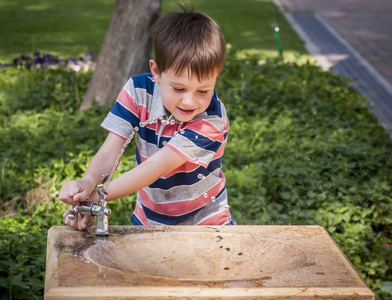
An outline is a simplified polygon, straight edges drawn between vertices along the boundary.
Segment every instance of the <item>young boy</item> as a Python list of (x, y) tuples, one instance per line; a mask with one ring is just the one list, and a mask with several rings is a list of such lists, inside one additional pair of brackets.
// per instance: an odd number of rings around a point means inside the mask
[[(98, 195), (94, 189), (103, 174), (110, 173), (126, 139), (135, 130), (136, 149), (136, 167), (112, 181), (108, 187), (108, 202), (134, 192), (138, 191), (137, 201), (131, 220), (134, 225), (214, 225), (235, 224), (229, 211), (224, 175), (221, 170), (221, 161), (228, 134), (229, 125), (224, 105), (218, 98), (214, 88), (223, 66), (225, 55), (225, 42), (223, 34), (217, 23), (205, 14), (185, 10), (181, 12), (171, 12), (156, 22), (152, 28), (155, 50), (155, 60), (149, 60), (151, 74), (140, 74), (129, 79), (111, 110), (101, 125), (109, 131), (106, 140), (92, 160), (82, 180), (64, 183), (59, 197), (65, 204), (78, 205), (88, 199), (84, 206), (98, 201)], [(79, 214), (73, 221), (67, 217), (70, 211), (66, 211), (63, 216), (67, 225), (80, 230), (88, 229), (93, 223), (93, 217)]]

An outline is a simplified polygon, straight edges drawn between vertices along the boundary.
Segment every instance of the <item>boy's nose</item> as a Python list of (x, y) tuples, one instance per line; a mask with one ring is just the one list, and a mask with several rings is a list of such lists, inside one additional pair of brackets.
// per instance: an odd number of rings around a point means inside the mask
[(184, 95), (183, 100), (182, 98), (182, 102), (184, 105), (191, 106), (193, 105), (195, 101), (193, 95), (187, 94), (189, 95)]

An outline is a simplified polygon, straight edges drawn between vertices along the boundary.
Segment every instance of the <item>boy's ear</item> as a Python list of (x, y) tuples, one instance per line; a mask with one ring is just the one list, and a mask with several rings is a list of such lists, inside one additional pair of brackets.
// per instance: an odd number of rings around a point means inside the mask
[(160, 77), (157, 65), (155, 60), (151, 59), (149, 62), (150, 69), (153, 76), (155, 82), (159, 84), (160, 84)]

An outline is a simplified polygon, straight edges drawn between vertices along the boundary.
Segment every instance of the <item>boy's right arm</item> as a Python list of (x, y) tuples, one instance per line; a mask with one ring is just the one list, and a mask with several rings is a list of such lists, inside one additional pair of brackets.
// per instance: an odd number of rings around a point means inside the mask
[[(65, 203), (72, 205), (78, 205), (91, 195), (102, 176), (102, 175), (110, 173), (122, 148), (125, 141), (121, 138), (113, 133), (109, 133), (105, 141), (90, 163), (82, 179), (83, 180), (78, 180), (67, 182), (62, 186), (59, 196), (59, 199)], [(90, 199), (94, 201), (99, 199)], [(97, 198), (96, 194), (93, 198)]]
[[(98, 202), (98, 196), (94, 190), (102, 175), (110, 173), (119, 154), (124, 144), (124, 140), (112, 133), (109, 133), (104, 143), (91, 161), (88, 168), (85, 173), (82, 180), (78, 180), (67, 182), (62, 186), (59, 197), (62, 202), (72, 205), (80, 205), (80, 203), (85, 201), (87, 197), (90, 197), (89, 202)], [(71, 205), (68, 210), (63, 215), (65, 222), (65, 224), (73, 228), (81, 230), (85, 230), (93, 225), (94, 221), (94, 217), (77, 214), (75, 219), (71, 220), (67, 217), (73, 209)]]

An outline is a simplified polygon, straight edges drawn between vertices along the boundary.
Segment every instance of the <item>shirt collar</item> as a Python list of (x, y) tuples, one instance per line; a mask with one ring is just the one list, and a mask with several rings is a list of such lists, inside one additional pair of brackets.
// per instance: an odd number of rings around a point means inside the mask
[(182, 123), (182, 122), (177, 121), (173, 115), (172, 114), (168, 115), (167, 111), (162, 103), (161, 97), (160, 84), (159, 84), (155, 82), (152, 98), (151, 108), (150, 109), (149, 120), (156, 119), (171, 121), (173, 120), (177, 122)]
[(167, 119), (167, 113), (165, 108), (162, 103), (161, 98), (160, 85), (157, 83), (155, 83), (152, 98), (152, 102), (149, 115), (149, 119), (157, 119), (160, 117), (166, 117)]

